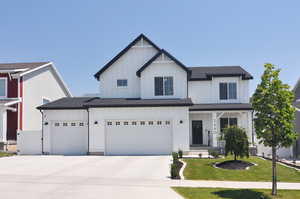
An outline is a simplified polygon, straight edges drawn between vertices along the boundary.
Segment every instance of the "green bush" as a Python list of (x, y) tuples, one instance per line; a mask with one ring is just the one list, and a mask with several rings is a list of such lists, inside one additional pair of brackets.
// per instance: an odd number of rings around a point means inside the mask
[(233, 154), (234, 156), (234, 160), (237, 160), (237, 157), (241, 157), (241, 158), (245, 157), (249, 157), (249, 143), (247, 135), (244, 129), (235, 126), (231, 126), (224, 129), (224, 138), (226, 143), (225, 144), (225, 156), (227, 156), (229, 154)]
[(180, 178), (179, 173), (179, 169), (180, 171), (179, 165), (175, 163), (171, 164), (171, 172), (170, 170), (171, 174), (171, 178), (174, 179), (179, 179)]
[(178, 157), (181, 158), (183, 157), (183, 152), (180, 148), (178, 152)]
[(218, 151), (213, 149), (211, 149), (207, 152), (209, 152), (209, 155), (214, 157), (215, 158), (219, 158), (220, 155)]
[(174, 163), (178, 162), (179, 156), (178, 158), (178, 153), (177, 152), (173, 152), (172, 155), (173, 159), (173, 163)]

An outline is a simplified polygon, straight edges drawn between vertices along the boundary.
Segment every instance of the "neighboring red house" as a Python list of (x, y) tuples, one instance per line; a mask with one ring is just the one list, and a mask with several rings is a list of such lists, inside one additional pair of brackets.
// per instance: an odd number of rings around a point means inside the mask
[(38, 106), (63, 97), (70, 97), (71, 95), (61, 77), (51, 62), (36, 62), (32, 63), (1, 63), (0, 66), (0, 142), (6, 142), (10, 140), (17, 140), (17, 130), (41, 130), (41, 113), (35, 108)]

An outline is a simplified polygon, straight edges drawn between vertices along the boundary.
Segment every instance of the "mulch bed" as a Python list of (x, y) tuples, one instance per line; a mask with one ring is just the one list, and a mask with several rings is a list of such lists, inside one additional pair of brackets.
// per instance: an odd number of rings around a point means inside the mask
[(236, 160), (228, 160), (230, 161), (226, 161), (219, 163), (215, 164), (216, 167), (224, 169), (237, 170), (246, 170), (248, 167), (253, 166), (254, 166), (254, 164), (249, 162), (238, 160), (234, 161)]

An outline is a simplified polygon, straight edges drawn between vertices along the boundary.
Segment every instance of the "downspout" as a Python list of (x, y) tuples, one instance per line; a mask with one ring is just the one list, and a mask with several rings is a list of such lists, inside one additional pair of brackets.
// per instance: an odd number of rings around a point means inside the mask
[(42, 156), (44, 153), (44, 117), (43, 112), (41, 109), (40, 112), (42, 116), (42, 139), (41, 137), (42, 145)]
[(87, 110), (88, 118), (88, 123), (87, 121), (88, 129), (88, 148), (87, 153), (89, 156), (90, 151), (89, 153), (90, 138), (90, 119), (89, 112), (89, 108), (85, 109)]

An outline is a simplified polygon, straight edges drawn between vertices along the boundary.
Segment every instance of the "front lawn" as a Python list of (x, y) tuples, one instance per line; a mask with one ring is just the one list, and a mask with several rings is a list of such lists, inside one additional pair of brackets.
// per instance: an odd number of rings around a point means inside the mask
[(276, 197), (272, 197), (270, 193), (271, 193), (271, 190), (265, 189), (236, 189), (214, 188), (195, 188), (177, 187), (172, 188), (178, 193), (184, 197), (186, 199), (299, 199), (300, 197), (300, 191), (298, 190), (278, 190), (278, 194)]
[[(251, 166), (249, 170), (231, 170), (216, 168), (212, 167), (213, 163), (233, 159), (230, 157), (223, 159), (197, 159), (199, 158), (191, 159), (184, 159), (187, 165), (184, 171), (184, 175), (186, 179), (191, 180), (212, 180), (235, 181), (271, 181), (272, 174), (271, 165), (271, 161), (264, 160), (260, 158), (252, 156), (248, 159), (246, 158), (242, 160), (247, 161), (258, 164), (255, 166)], [(294, 169), (290, 168), (277, 164), (278, 181), (285, 182), (300, 182), (300, 172)]]
[(0, 152), (0, 157), (6, 157), (16, 155), (12, 153)]

